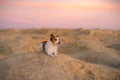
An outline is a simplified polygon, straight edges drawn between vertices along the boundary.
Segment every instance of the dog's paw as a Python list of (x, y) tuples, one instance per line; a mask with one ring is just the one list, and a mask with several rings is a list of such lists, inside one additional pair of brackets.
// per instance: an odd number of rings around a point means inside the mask
[(56, 53), (55, 57), (59, 56), (57, 55)]
[(54, 55), (49, 55), (52, 57), (57, 57)]
[(53, 53), (49, 54), (47, 54), (51, 57), (57, 57), (57, 54)]
[(56, 57), (56, 54), (54, 53), (52, 53), (52, 57)]
[(54, 54), (56, 58), (57, 57), (57, 53), (53, 53), (53, 56)]
[(55, 57), (55, 55), (53, 54), (47, 54), (51, 57)]

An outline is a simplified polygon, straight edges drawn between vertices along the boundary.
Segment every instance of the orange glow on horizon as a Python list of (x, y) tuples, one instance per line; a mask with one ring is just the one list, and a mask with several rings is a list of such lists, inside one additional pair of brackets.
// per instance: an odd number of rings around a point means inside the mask
[(104, 10), (102, 11), (106, 10), (110, 11), (108, 10), (114, 10), (118, 9), (116, 10), (120, 9), (114, 5), (112, 5), (104, 3), (97, 3), (95, 4), (96, 3), (91, 4), (93, 3), (89, 4), (84, 4), (80, 3), (82, 4), (78, 4), (72, 3), (74, 4), (70, 3), (49, 3), (51, 2), (47, 3), (49, 2), (44, 3), (46, 2), (42, 3), (37, 3), (33, 2), (35, 3), (31, 2), (18, 2), (20, 3), (14, 2), (6, 2), (6, 5), (14, 6), (21, 7), (36, 8), (48, 8), (57, 9), (61, 9), (76, 10)]
[(25, 0), (3, 0), (1, 1), (0, 2), (0, 11), (1, 9), (0, 18), (0, 28), (3, 27), (14, 27), (18, 26), (20, 27), (22, 26), (27, 27), (31, 26), (44, 27), (42, 26), (50, 27), (54, 26), (56, 27), (61, 26), (65, 27), (66, 26), (74, 27), (87, 26), (97, 27), (101, 28), (101, 26), (109, 28), (109, 27), (114, 28), (114, 27), (118, 28), (120, 24), (120, 6), (118, 2), (111, 1), (107, 0), (86, 0), (50, 0), (52, 1), (46, 0)]

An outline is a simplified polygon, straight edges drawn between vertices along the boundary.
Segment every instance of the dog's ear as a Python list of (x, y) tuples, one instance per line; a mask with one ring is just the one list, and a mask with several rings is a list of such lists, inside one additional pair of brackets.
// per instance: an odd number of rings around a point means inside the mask
[(50, 37), (54, 37), (54, 35), (52, 34), (50, 34)]

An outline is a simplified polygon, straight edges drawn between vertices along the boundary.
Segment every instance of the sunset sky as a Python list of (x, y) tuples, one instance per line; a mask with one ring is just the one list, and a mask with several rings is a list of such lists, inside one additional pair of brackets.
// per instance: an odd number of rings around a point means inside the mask
[(120, 0), (0, 0), (0, 28), (44, 28), (67, 28), (93, 28), (110, 29), (120, 29)]

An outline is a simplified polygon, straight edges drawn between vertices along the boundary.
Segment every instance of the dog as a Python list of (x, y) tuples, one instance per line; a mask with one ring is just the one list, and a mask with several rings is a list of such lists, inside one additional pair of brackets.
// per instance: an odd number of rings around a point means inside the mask
[(42, 52), (46, 53), (50, 56), (52, 57), (56, 57), (57, 55), (58, 45), (62, 44), (61, 43), (61, 42), (58, 35), (56, 36), (55, 36), (52, 34), (50, 34), (50, 36), (48, 40), (49, 41), (44, 41), (40, 43), (39, 48), (40, 52)]

